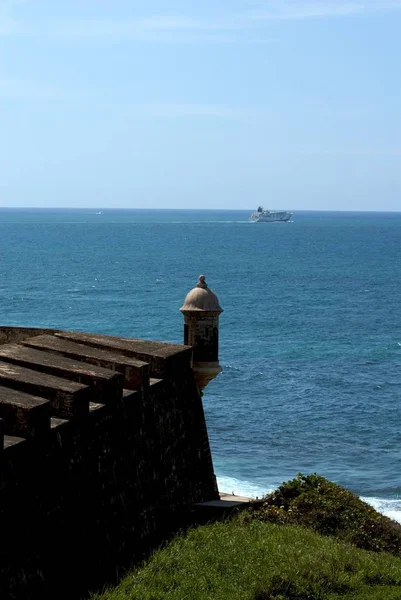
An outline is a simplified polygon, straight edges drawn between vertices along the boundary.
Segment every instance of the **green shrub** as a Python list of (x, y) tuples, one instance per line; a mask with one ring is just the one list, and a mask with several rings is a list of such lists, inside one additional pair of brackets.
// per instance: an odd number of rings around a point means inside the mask
[(363, 549), (375, 551), (386, 551), (401, 557), (401, 525), (380, 514), (350, 491), (316, 474), (306, 476), (299, 474), (295, 479), (284, 483), (274, 492), (268, 495), (260, 501), (255, 501), (251, 508), (252, 517), (261, 521), (283, 524), (295, 524), (305, 526), (323, 535), (331, 535)]

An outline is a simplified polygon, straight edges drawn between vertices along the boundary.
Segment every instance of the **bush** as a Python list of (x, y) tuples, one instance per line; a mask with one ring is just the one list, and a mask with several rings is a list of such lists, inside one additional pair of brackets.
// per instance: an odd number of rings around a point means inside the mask
[(253, 518), (261, 521), (282, 524), (293, 524), (305, 526), (323, 535), (330, 535), (352, 544), (360, 548), (373, 551), (387, 551), (401, 558), (401, 525), (380, 514), (350, 491), (316, 474), (306, 476), (299, 474), (296, 478), (288, 482), (283, 483), (275, 492), (252, 504), (251, 513)]

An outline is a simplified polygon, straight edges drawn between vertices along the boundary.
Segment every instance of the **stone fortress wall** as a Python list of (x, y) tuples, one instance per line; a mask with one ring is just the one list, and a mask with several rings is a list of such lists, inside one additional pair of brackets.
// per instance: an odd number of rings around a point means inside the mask
[[(171, 529), (196, 503), (218, 499), (218, 495), (200, 392), (193, 367), (193, 347), (84, 333), (15, 327), (0, 327), (0, 595), (2, 599), (66, 598), (80, 590), (87, 590), (126, 553), (139, 556), (151, 538)], [(199, 316), (210, 320), (210, 315), (199, 310)]]

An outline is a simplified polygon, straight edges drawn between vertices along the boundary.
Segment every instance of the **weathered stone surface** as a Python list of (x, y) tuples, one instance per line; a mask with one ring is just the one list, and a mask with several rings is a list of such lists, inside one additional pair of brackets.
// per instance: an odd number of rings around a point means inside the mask
[(178, 370), (187, 370), (190, 366), (192, 358), (192, 347), (158, 342), (108, 336), (84, 333), (70, 332), (56, 332), (55, 337), (74, 341), (80, 344), (84, 344), (92, 347), (116, 351), (126, 356), (135, 358), (150, 363), (150, 372), (153, 377), (167, 377)]
[(29, 338), (23, 342), (26, 346), (47, 352), (60, 355), (71, 359), (98, 366), (122, 373), (124, 377), (124, 386), (128, 389), (137, 389), (146, 390), (149, 383), (149, 364), (134, 358), (125, 356), (118, 351), (108, 350), (106, 345), (101, 348), (91, 347), (54, 336), (47, 335)]
[(5, 433), (12, 436), (23, 437), (37, 437), (50, 432), (50, 405), (49, 401), (43, 399), (32, 395), (17, 391), (13, 389), (0, 386), (0, 417), (4, 418), (5, 428)]
[(87, 415), (89, 411), (89, 402), (91, 399), (91, 389), (87, 386), (19, 366), (4, 362), (0, 362), (0, 385), (45, 398), (50, 400), (52, 415), (64, 418), (81, 417)]
[(46, 334), (54, 335), (55, 331), (47, 328), (16, 327), (12, 326), (0, 326), (0, 345), (8, 343), (20, 342), (30, 337)]
[(68, 423), (70, 422), (66, 419), (63, 419), (55, 417), (51, 417), (51, 429), (54, 429), (64, 424)]
[(21, 443), (25, 443), (25, 439), (20, 437), (15, 436), (11, 436), (5, 435), (4, 438), (4, 449), (9, 449), (21, 444)]
[(122, 393), (123, 375), (114, 371), (105, 368), (66, 358), (57, 354), (40, 351), (26, 346), (14, 344), (0, 345), (0, 360), (6, 362), (27, 367), (28, 368), (78, 382), (92, 387), (94, 391), (94, 400), (101, 402), (111, 401), (120, 397)]
[(123, 389), (123, 399), (126, 400), (130, 400), (134, 398), (138, 398), (138, 393), (135, 391), (127, 389)]

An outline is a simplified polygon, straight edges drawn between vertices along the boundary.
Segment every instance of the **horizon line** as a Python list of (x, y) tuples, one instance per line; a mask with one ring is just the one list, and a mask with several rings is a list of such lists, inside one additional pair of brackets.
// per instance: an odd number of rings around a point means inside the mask
[[(102, 211), (185, 211), (189, 212), (194, 211), (210, 212), (223, 211), (233, 211), (242, 212), (256, 210), (253, 208), (195, 208), (159, 207), (148, 208), (150, 207), (95, 207), (73, 207), (65, 206), (61, 207), (39, 206), (0, 206), (0, 211), (20, 210), (33, 211), (62, 211), (66, 210), (71, 211)], [(293, 209), (268, 209), (271, 210), (285, 210), (297, 212), (320, 212), (343, 213), (401, 213), (401, 210), (385, 209), (343, 209), (339, 210), (331, 209), (310, 209), (306, 208), (300, 209)]]

